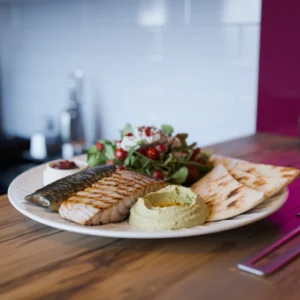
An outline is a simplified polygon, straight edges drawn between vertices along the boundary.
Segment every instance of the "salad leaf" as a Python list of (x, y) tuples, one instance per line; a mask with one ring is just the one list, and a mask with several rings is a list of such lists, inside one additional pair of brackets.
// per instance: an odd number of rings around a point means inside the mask
[(133, 156), (130, 156), (130, 165), (132, 165), (133, 166), (136, 160), (135, 156), (131, 155)]
[(188, 155), (186, 159), (187, 161), (191, 161), (190, 160), (193, 154), (194, 150), (192, 149), (188, 149), (187, 152), (188, 150)]
[(87, 148), (86, 152), (89, 156), (90, 155), (97, 153), (98, 151), (97, 147), (95, 145), (91, 146), (88, 150)]
[(128, 152), (128, 156), (132, 156), (135, 152), (135, 151), (134, 147), (131, 147)]
[(88, 164), (90, 167), (94, 167), (99, 165), (106, 164), (107, 160), (107, 159), (106, 155), (102, 152), (97, 152), (97, 153), (90, 155), (89, 154), (88, 160)]
[(187, 145), (186, 140), (188, 136), (188, 134), (184, 133), (180, 133), (182, 134), (177, 134), (176, 137), (180, 140), (181, 144), (182, 147), (186, 147)]
[(139, 155), (141, 156), (137, 156), (136, 159), (140, 158), (139, 159), (139, 161), (142, 166), (142, 168), (146, 168), (147, 166), (151, 164), (152, 161), (146, 157), (141, 154)]
[(182, 167), (176, 171), (172, 176), (171, 178), (172, 178), (175, 183), (180, 184), (184, 183), (188, 175), (188, 169), (186, 167)]
[(156, 162), (154, 162), (154, 164), (155, 166), (160, 168), (161, 169), (169, 170), (171, 168), (167, 166), (162, 163)]
[(109, 144), (105, 144), (105, 153), (106, 157), (110, 160), (110, 159), (114, 159), (115, 157), (115, 153), (114, 148), (113, 146)]
[(135, 153), (135, 151), (133, 147), (131, 147), (128, 152), (126, 159), (124, 161), (124, 166), (133, 166), (135, 161), (135, 158), (133, 154)]
[(130, 164), (130, 158), (128, 155), (124, 161), (124, 164), (122, 165), (127, 166)]
[(111, 145), (112, 145), (112, 142), (108, 140), (104, 139), (99, 139), (98, 141), (105, 145), (108, 145), (106, 144)]
[(168, 136), (171, 136), (174, 130), (172, 126), (164, 124), (162, 126), (161, 124), (161, 129), (163, 133), (164, 134)]
[[(185, 183), (188, 175), (188, 166), (192, 165), (196, 167), (199, 175), (198, 178), (204, 175), (212, 169), (213, 165), (209, 161), (210, 152), (204, 151), (195, 151), (196, 143), (187, 144), (187, 139), (188, 135), (184, 133), (173, 135), (173, 128), (169, 125), (163, 124), (161, 127), (162, 132), (166, 135), (171, 137), (166, 142), (166, 150), (160, 153), (158, 157), (154, 160), (148, 157), (141, 151), (137, 151), (138, 148), (143, 147), (142, 151), (151, 145), (143, 145), (142, 141), (137, 142), (136, 146), (130, 148), (125, 159), (126, 160), (120, 160), (115, 157), (115, 151), (117, 146), (116, 142), (103, 139), (98, 139), (104, 146), (102, 150), (98, 150), (95, 144), (86, 150), (88, 158), (88, 163), (90, 167), (106, 164), (109, 160), (113, 160), (114, 165), (119, 166), (125, 166), (126, 169), (138, 172), (145, 174), (152, 175), (154, 171), (158, 171), (162, 172), (166, 181), (178, 184)], [(134, 133), (130, 124), (126, 124), (125, 128), (121, 132), (122, 138), (128, 133)]]
[(191, 149), (192, 149), (198, 144), (196, 142), (192, 143), (192, 144), (187, 147)]
[(127, 123), (124, 128), (124, 129), (120, 131), (122, 139), (125, 135), (127, 135), (125, 134), (131, 133), (133, 134), (134, 132), (132, 126), (128, 123)]
[(142, 168), (144, 168), (144, 169), (150, 165), (152, 163), (148, 160), (145, 162), (143, 162)]

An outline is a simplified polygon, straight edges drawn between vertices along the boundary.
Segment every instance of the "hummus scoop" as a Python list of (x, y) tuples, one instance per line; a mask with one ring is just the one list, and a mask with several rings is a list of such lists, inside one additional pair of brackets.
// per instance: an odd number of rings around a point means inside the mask
[(130, 211), (129, 223), (133, 226), (141, 229), (162, 230), (188, 228), (203, 224), (206, 220), (209, 214), (209, 211), (206, 205), (199, 195), (193, 192), (190, 188), (174, 185), (170, 185), (158, 191), (148, 194), (142, 198), (139, 198), (137, 202), (133, 206)]

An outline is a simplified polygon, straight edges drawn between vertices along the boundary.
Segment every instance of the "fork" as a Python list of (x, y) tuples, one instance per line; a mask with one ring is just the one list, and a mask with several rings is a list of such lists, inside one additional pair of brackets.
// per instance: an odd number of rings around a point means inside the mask
[[(269, 275), (285, 265), (288, 262), (297, 257), (300, 253), (300, 245), (299, 243), (294, 246), (272, 260), (265, 264), (259, 267), (254, 267), (254, 264), (267, 255), (277, 248), (284, 244), (288, 241), (297, 236), (300, 232), (300, 225), (270, 245), (257, 252), (253, 254), (249, 257), (236, 265), (241, 270), (249, 272), (256, 275), (263, 276)], [(300, 218), (300, 213), (295, 214)]]

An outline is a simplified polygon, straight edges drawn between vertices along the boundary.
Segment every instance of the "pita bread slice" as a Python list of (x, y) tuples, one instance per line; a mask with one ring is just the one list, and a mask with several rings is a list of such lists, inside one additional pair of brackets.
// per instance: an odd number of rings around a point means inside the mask
[(276, 194), (289, 184), (289, 179), (285, 178), (273, 178), (262, 176), (258, 176), (236, 169), (231, 169), (229, 172), (236, 180), (248, 187), (264, 193), (264, 195), (265, 199), (269, 198)]
[(211, 155), (210, 160), (215, 166), (219, 164), (223, 164), (226, 168), (228, 170), (230, 170), (234, 168), (235, 166), (239, 161), (238, 159), (230, 158), (225, 156), (215, 155)]
[(299, 174), (299, 170), (294, 168), (288, 167), (273, 166), (271, 165), (251, 163), (236, 159), (232, 159), (232, 158), (214, 155), (210, 160), (216, 165), (221, 163), (225, 166), (227, 170), (231, 171), (232, 169), (237, 170), (245, 172), (253, 175), (258, 176), (273, 178), (280, 178), (288, 180), (288, 182), (286, 185), (291, 183)]
[(210, 210), (210, 214), (207, 221), (214, 221), (221, 220), (233, 217), (251, 209), (260, 203), (264, 200), (264, 193), (247, 187), (233, 178), (222, 164), (219, 164), (210, 172), (192, 186), (192, 189), (202, 197)]

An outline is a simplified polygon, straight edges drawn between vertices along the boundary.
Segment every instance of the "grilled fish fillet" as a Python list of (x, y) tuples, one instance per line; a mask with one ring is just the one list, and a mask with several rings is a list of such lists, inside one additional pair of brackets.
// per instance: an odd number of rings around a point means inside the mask
[(115, 171), (112, 176), (101, 179), (96, 183), (82, 191), (78, 192), (62, 203), (59, 210), (61, 217), (74, 222), (85, 225), (97, 225), (120, 221), (124, 220), (129, 215), (130, 209), (135, 202), (141, 197), (151, 192), (154, 192), (166, 186), (165, 182), (134, 172), (125, 170)]
[(110, 176), (116, 168), (112, 165), (106, 166), (100, 166), (83, 171), (63, 178), (48, 185), (25, 197), (25, 200), (38, 204), (45, 207), (48, 207), (54, 211), (58, 211), (59, 208), (62, 202), (67, 199), (72, 195), (79, 191), (83, 190), (99, 180), (104, 177)]

